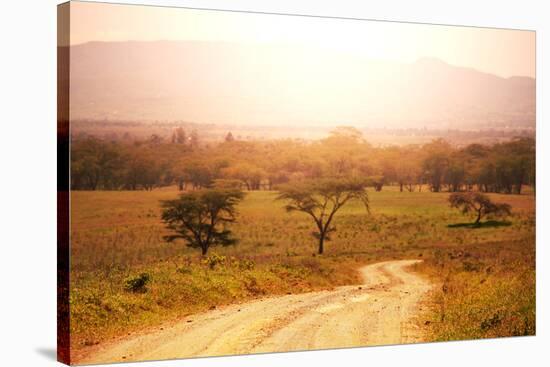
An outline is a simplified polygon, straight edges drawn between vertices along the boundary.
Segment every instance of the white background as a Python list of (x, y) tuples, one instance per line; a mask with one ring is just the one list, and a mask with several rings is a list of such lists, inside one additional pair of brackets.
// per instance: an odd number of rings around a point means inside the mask
[[(56, 95), (56, 0), (13, 1), (4, 3), (0, 13), (0, 74), (0, 164), (0, 366), (55, 366), (56, 326)], [(537, 176), (539, 189), (537, 196), (537, 336), (520, 338), (340, 350), (213, 358), (146, 363), (142, 366), (310, 366), (331, 366), (344, 364), (392, 366), (402, 362), (414, 366), (489, 366), (548, 365), (550, 359), (549, 276), (550, 261), (548, 247), (549, 195), (545, 188), (550, 173), (543, 165), (549, 156), (549, 134), (543, 123), (547, 106), (543, 102), (549, 83), (550, 13), (545, 1), (490, 1), (394, 0), (373, 2), (362, 0), (316, 1), (258, 0), (146, 1), (138, 3), (187, 6), (191, 7), (242, 10), (419, 22), (532, 29), (537, 31)]]

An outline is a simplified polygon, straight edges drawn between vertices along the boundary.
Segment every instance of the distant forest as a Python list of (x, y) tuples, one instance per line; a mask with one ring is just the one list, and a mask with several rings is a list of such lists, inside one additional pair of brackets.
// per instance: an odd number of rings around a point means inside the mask
[(71, 149), (71, 185), (73, 190), (148, 190), (175, 185), (182, 191), (217, 186), (228, 186), (249, 190), (271, 190), (284, 183), (323, 178), (362, 178), (367, 185), (379, 191), (386, 185), (397, 185), (402, 192), (426, 189), (436, 192), (478, 191), (520, 194), (524, 185), (535, 186), (535, 139), (527, 137), (520, 137), (492, 145), (472, 144), (460, 147), (454, 146), (441, 138), (422, 145), (375, 147), (354, 127), (338, 127), (327, 138), (311, 141), (286, 139), (266, 141), (238, 141), (230, 131), (222, 142), (202, 142), (198, 131), (187, 132), (181, 127), (175, 129), (168, 139), (155, 134), (143, 140), (109, 140), (90, 136), (72, 141)]

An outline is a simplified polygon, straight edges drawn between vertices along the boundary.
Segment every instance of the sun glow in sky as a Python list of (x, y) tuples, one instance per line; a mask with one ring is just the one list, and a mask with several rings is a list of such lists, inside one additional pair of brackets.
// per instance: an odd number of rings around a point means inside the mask
[(217, 41), (247, 43), (268, 43), (299, 46), (304, 45), (354, 54), (370, 58), (405, 63), (410, 63), (424, 57), (438, 58), (452, 65), (468, 67), (505, 77), (516, 76), (526, 76), (535, 77), (535, 32), (513, 30), (431, 25), (293, 16), (213, 11), (160, 7), (79, 2), (71, 2), (71, 45), (94, 41), (131, 41), (182, 40)]

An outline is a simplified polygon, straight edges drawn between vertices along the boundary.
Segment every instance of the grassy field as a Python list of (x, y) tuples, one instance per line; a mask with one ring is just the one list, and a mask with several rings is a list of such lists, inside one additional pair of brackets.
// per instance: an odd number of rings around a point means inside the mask
[[(73, 337), (72, 344), (77, 350), (193, 313), (222, 305), (273, 294), (303, 292), (359, 282), (356, 268), (367, 263), (388, 259), (420, 258), (425, 260), (417, 269), (438, 284), (429, 301), (430, 306), (419, 322), (426, 330), (428, 340), (445, 340), (516, 335), (531, 335), (535, 333), (535, 197), (527, 191), (522, 195), (490, 195), (495, 201), (511, 203), (514, 215), (505, 222), (492, 222), (479, 228), (453, 226), (470, 220), (448, 206), (446, 193), (416, 192), (400, 192), (391, 187), (379, 192), (370, 191), (371, 213), (367, 214), (361, 203), (352, 203), (341, 210), (335, 220), (336, 231), (322, 256), (315, 255), (317, 242), (312, 235), (313, 223), (305, 214), (286, 213), (281, 202), (273, 201), (277, 193), (265, 191), (249, 192), (239, 207), (238, 221), (231, 226), (240, 243), (232, 247), (212, 249), (207, 259), (201, 258), (198, 251), (187, 247), (182, 243), (167, 243), (161, 238), (166, 232), (160, 218), (160, 200), (175, 198), (179, 193), (173, 189), (130, 192), (72, 192), (71, 328)], [(152, 279), (145, 292), (128, 292), (125, 288), (126, 280), (146, 272)]]

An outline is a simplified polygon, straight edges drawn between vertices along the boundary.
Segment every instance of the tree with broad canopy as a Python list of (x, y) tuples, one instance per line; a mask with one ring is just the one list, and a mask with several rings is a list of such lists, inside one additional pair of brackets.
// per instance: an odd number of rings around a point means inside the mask
[(472, 212), (476, 214), (476, 219), (473, 225), (478, 225), (483, 217), (487, 215), (501, 216), (510, 215), (511, 213), (511, 206), (506, 203), (493, 203), (487, 195), (477, 192), (465, 192), (463, 193), (454, 193), (449, 196), (449, 200), (451, 207), (461, 209), (463, 214), (468, 214)]
[(179, 199), (162, 201), (162, 218), (167, 228), (176, 233), (163, 237), (170, 242), (180, 238), (186, 241), (189, 247), (201, 249), (204, 256), (211, 246), (220, 245), (225, 246), (237, 244), (237, 240), (231, 236), (231, 231), (226, 228), (226, 224), (235, 221), (236, 213), (235, 206), (244, 198), (244, 194), (241, 190), (223, 189), (205, 189), (181, 195)]
[(323, 255), (324, 249), (324, 242), (330, 240), (329, 234), (335, 231), (333, 224), (334, 217), (337, 212), (352, 199), (360, 200), (365, 206), (368, 213), (369, 211), (369, 200), (367, 192), (365, 191), (366, 183), (360, 180), (334, 179), (320, 179), (284, 185), (279, 188), (280, 193), (276, 199), (289, 202), (285, 207), (288, 212), (295, 211), (303, 212), (309, 215), (315, 222), (317, 229), (313, 234), (318, 240), (318, 253)]

